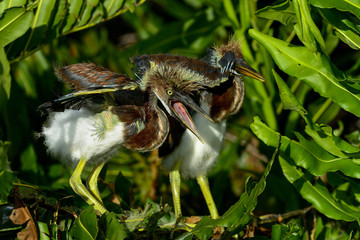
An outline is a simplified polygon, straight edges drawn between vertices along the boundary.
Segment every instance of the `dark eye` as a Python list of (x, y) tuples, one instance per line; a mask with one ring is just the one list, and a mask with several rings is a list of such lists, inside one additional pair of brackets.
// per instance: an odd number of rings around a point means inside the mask
[(170, 90), (167, 90), (167, 94), (170, 95), (174, 94), (173, 93), (172, 90), (168, 89)]

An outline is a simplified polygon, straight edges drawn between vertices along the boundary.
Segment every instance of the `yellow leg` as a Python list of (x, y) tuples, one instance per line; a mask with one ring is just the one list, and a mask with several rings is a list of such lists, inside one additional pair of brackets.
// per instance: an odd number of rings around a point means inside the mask
[(206, 202), (208, 206), (210, 213), (212, 219), (215, 219), (219, 217), (219, 215), (214, 201), (209, 187), (208, 179), (206, 176), (202, 175), (201, 175), (197, 177), (197, 181), (200, 186)]
[(95, 210), (97, 210), (102, 214), (106, 212), (107, 211), (101, 202), (98, 201), (97, 198), (92, 195), (87, 189), (82, 182), (81, 178), (81, 174), (83, 170), (86, 163), (86, 159), (82, 157), (79, 162), (72, 175), (70, 179), (70, 184), (74, 191), (86, 201), (89, 205), (93, 205)]
[(171, 171), (170, 172), (170, 181), (173, 199), (175, 213), (176, 219), (180, 219), (182, 216), (180, 200), (180, 185), (181, 181), (180, 174), (178, 169), (176, 169)]
[(105, 162), (98, 164), (94, 167), (92, 171), (89, 175), (86, 182), (87, 188), (90, 192), (91, 193), (96, 197), (98, 201), (102, 203), (102, 201), (98, 187), (98, 177), (105, 163)]

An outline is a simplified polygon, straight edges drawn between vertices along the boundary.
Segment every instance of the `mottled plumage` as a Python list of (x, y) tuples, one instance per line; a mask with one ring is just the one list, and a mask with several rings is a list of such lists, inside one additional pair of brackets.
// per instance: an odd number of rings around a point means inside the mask
[[(169, 129), (168, 115), (173, 116), (199, 137), (192, 120), (183, 104), (187, 105), (198, 111), (203, 112), (190, 97), (189, 92), (180, 88), (175, 89), (167, 80), (168, 75), (160, 72), (155, 79), (151, 79), (145, 84), (145, 88), (141, 89), (136, 82), (125, 75), (115, 73), (91, 63), (81, 63), (64, 67), (57, 70), (58, 77), (75, 88), (74, 92), (39, 106), (40, 112), (49, 114), (49, 118), (42, 131), (48, 151), (52, 155), (68, 165), (76, 165), (76, 169), (72, 175), (70, 183), (74, 191), (101, 213), (106, 211), (103, 205), (97, 186), (97, 178), (105, 162), (120, 150), (121, 146), (138, 151), (151, 151), (162, 145), (168, 135)], [(87, 188), (83, 184), (80, 177), (86, 162), (92, 162), (95, 166), (87, 181)], [(167, 111), (161, 110), (158, 105), (158, 99)]]
[[(214, 122), (210, 123), (203, 120), (205, 119), (196, 112), (193, 117), (194, 122), (201, 137), (204, 142), (200, 142), (186, 129), (182, 134), (176, 133), (177, 127), (172, 127), (170, 143), (166, 144), (160, 149), (160, 153), (164, 155), (162, 163), (163, 167), (171, 172), (175, 172), (179, 171), (182, 177), (197, 178), (203, 192), (212, 217), (217, 218), (218, 214), (208, 186), (206, 176), (208, 172), (214, 165), (218, 157), (225, 132), (226, 126), (226, 118), (238, 112), (241, 107), (244, 98), (245, 90), (241, 75), (249, 75), (257, 79), (262, 80), (262, 76), (252, 68), (246, 64), (241, 55), (239, 41), (229, 41), (228, 43), (209, 50), (204, 62), (199, 60), (182, 57), (178, 57), (166, 55), (155, 55), (141, 56), (141, 65), (150, 72), (165, 66), (175, 69), (181, 69), (181, 72), (188, 71), (196, 71), (196, 66), (202, 66), (197, 73), (200, 75), (195, 82), (203, 87), (198, 89), (198, 94), (201, 108), (209, 115)], [(182, 216), (178, 196), (174, 195), (174, 199), (175, 211), (178, 217)], [(181, 180), (170, 179), (173, 183)], [(187, 74), (178, 74), (179, 78)], [(173, 187), (174, 189), (179, 188), (179, 182), (178, 185)], [(144, 63), (145, 59), (150, 63)], [(143, 75), (147, 75), (146, 71)], [(173, 125), (177, 125), (176, 121)], [(176, 137), (181, 139), (173, 139)], [(210, 71), (212, 75), (208, 74)]]

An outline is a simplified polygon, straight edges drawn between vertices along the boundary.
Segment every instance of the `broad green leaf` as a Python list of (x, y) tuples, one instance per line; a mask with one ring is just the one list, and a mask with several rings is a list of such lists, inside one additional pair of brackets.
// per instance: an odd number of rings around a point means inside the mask
[[(248, 179), (247, 184), (248, 187), (246, 188), (244, 193), (240, 197), (240, 199), (225, 212), (220, 218), (216, 219), (212, 219), (206, 216), (201, 219), (201, 220), (191, 232), (182, 235), (177, 239), (192, 239), (193, 235), (200, 239), (209, 239), (211, 236), (215, 227), (220, 226), (225, 227), (227, 232), (223, 238), (225, 239), (236, 234), (242, 230), (245, 226), (251, 219), (251, 213), (255, 208), (257, 204), (257, 199), (259, 195), (263, 192), (266, 186), (266, 180), (278, 151), (278, 148), (274, 153), (265, 170), (263, 175), (258, 183), (254, 184), (251, 180), (251, 178)], [(276, 138), (279, 140), (279, 137)]]
[[(329, 153), (318, 145), (317, 145), (315, 141), (310, 141), (306, 139), (300, 134), (296, 133), (296, 136), (299, 138), (300, 142), (292, 140), (285, 136), (281, 136), (281, 144), (280, 148), (281, 152), (285, 153), (294, 161), (296, 165), (304, 168), (316, 176), (321, 176), (327, 172), (342, 171), (345, 175), (360, 179), (360, 165), (355, 163), (355, 159), (347, 158), (342, 158), (334, 156)], [(263, 123), (262, 123), (258, 117), (254, 117), (254, 122), (250, 126), (255, 135), (264, 142), (267, 146), (277, 147), (277, 139), (279, 134), (271, 129)]]
[(88, 206), (81, 212), (79, 217), (77, 218), (76, 219), (70, 231), (70, 235), (75, 239), (79, 239), (90, 240), (96, 239), (98, 232), (97, 220), (97, 216), (92, 206)]
[(86, 4), (83, 11), (82, 12), (80, 17), (79, 15), (79, 22), (75, 25), (78, 27), (80, 27), (88, 23), (90, 20), (91, 19), (94, 8), (97, 8), (99, 4), (99, 0), (88, 0)]
[(50, 20), (52, 16), (53, 11), (55, 11), (54, 7), (56, 2), (56, 1), (39, 0), (36, 10), (36, 12), (32, 22), (30, 34), (25, 45), (24, 50), (30, 50), (40, 45), (43, 41), (43, 39), (48, 28), (49, 23), (51, 24)]
[(120, 222), (115, 213), (111, 212), (106, 216), (106, 225), (105, 229), (106, 229), (105, 233), (106, 239), (113, 240), (119, 240), (128, 238), (128, 233), (123, 223), (120, 223)]
[(342, 1), (334, 0), (309, 0), (310, 4), (320, 8), (335, 8), (341, 11), (349, 11), (356, 15), (360, 20), (360, 1), (358, 0), (346, 0)]
[(29, 11), (24, 7), (15, 7), (6, 10), (0, 19), (0, 36), (1, 34), (0, 42), (0, 46), (4, 47), (10, 43), (24, 34), (30, 28), (34, 15), (31, 9)]
[(320, 11), (328, 22), (332, 25), (340, 39), (347, 44), (352, 48), (356, 50), (360, 50), (360, 41), (359, 32), (354, 24), (351, 20), (347, 18), (349, 14), (333, 9), (321, 9)]
[(315, 38), (323, 50), (325, 47), (325, 43), (319, 30), (313, 21), (308, 4), (306, 0), (293, 0), (293, 4), (298, 22), (294, 26), (294, 28), (296, 33), (299, 38), (307, 48), (314, 52), (318, 51), (317, 42), (316, 44)]
[(1, 184), (0, 189), (0, 205), (7, 203), (7, 198), (9, 194), (16, 179), (14, 173), (11, 171), (9, 162), (8, 161), (8, 150), (10, 146), (10, 142), (6, 142), (0, 141), (0, 180)]
[(73, 1), (69, 1), (68, 13), (67, 14), (66, 22), (61, 32), (64, 34), (70, 31), (75, 24), (78, 19), (81, 12), (82, 7), (84, 3), (84, 1), (82, 0), (71, 0)]
[(43, 222), (37, 221), (37, 225), (39, 229), (39, 236), (40, 234), (39, 239), (42, 240), (48, 240), (52, 239), (50, 237), (49, 227), (47, 223)]
[(10, 96), (11, 80), (10, 69), (10, 65), (6, 56), (6, 54), (3, 47), (0, 47), (0, 112), (5, 106)]
[(316, 209), (328, 217), (336, 220), (353, 221), (360, 219), (360, 209), (355, 210), (355, 208), (350, 208), (334, 200), (330, 193), (320, 179), (314, 185), (307, 179), (302, 171), (290, 162), (292, 161), (282, 154), (279, 158), (280, 164), (282, 168), (284, 174), (288, 181), (292, 183), (302, 196), (306, 200), (313, 204)]
[(21, 7), (25, 5), (27, 1), (28, 0), (3, 0), (1, 1), (0, 2), (0, 18), (2, 14), (6, 9), (8, 9), (14, 7)]
[(105, 0), (103, 4), (104, 4), (104, 8), (106, 9), (107, 16), (112, 16), (114, 14), (122, 7), (124, 0)]
[(337, 77), (339, 73), (335, 66), (333, 66), (329, 60), (329, 58), (317, 52), (312, 52), (305, 47), (295, 46), (278, 39), (271, 37), (251, 28), (249, 34), (264, 46), (271, 55), (281, 70), (292, 76), (296, 77), (303, 81), (324, 97), (328, 97), (330, 98), (344, 109), (360, 117), (360, 108), (357, 107), (360, 103), (360, 84), (355, 82), (351, 83), (346, 81), (342, 81)]
[(353, 157), (360, 152), (360, 148), (354, 146), (340, 138), (341, 137), (334, 136), (333, 131), (330, 126), (322, 126), (318, 129), (312, 129), (308, 126), (307, 125), (305, 130), (307, 134), (313, 138), (318, 144), (332, 154), (339, 157), (346, 157), (353, 156)]
[(295, 13), (292, 2), (288, 0), (284, 2), (274, 6), (267, 6), (257, 11), (256, 14), (258, 17), (267, 18), (265, 19), (275, 20), (280, 22), (285, 25), (295, 24), (297, 21)]

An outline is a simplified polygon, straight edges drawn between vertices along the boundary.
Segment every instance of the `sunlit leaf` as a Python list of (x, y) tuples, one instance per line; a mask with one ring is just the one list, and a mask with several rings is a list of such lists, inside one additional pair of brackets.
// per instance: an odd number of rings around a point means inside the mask
[(112, 213), (107, 214), (106, 219), (106, 224), (104, 228), (105, 229), (105, 233), (106, 239), (115, 240), (119, 240), (128, 238), (128, 233), (123, 223), (120, 223), (120, 221), (116, 215), (117, 214), (110, 212)]
[(321, 9), (320, 11), (324, 16), (327, 21), (331, 24), (332, 24), (341, 40), (347, 44), (352, 48), (358, 50), (360, 49), (360, 42), (359, 31), (356, 27), (353, 21), (352, 21), (347, 17), (351, 18), (350, 14), (347, 14), (343, 12), (335, 10), (336, 9)]
[(355, 208), (349, 208), (334, 200), (326, 187), (320, 179), (314, 185), (307, 179), (302, 171), (292, 164), (290, 160), (285, 157), (279, 157), (280, 162), (283, 172), (285, 176), (296, 188), (302, 196), (306, 200), (313, 204), (316, 209), (325, 215), (333, 219), (339, 220), (350, 221), (354, 221), (360, 218), (360, 209), (355, 210)]
[(117, 12), (121, 7), (124, 1), (125, 0), (105, 0), (103, 4), (104, 4), (104, 9), (105, 7), (108, 16), (110, 16)]
[(330, 0), (311, 0), (308, 2), (313, 5), (320, 8), (335, 8), (342, 11), (349, 11), (356, 15), (360, 20), (360, 5), (358, 0), (348, 0), (344, 1)]
[(35, 15), (33, 19), (32, 20), (31, 30), (28, 37), (24, 50), (31, 49), (37, 46), (42, 42), (49, 25), (51, 22), (52, 13), (55, 12), (54, 6), (55, 6), (56, 1), (52, 1), (40, 0), (38, 5), (37, 6)]
[(344, 109), (360, 117), (360, 110), (357, 105), (360, 104), (360, 94), (358, 93), (360, 89), (360, 84), (355, 82), (351, 83), (338, 78), (339, 71), (331, 63), (327, 57), (318, 52), (314, 53), (304, 47), (292, 45), (281, 40), (271, 37), (251, 28), (249, 32), (251, 36), (263, 45), (272, 56), (280, 68), (289, 75), (296, 77), (303, 81), (324, 97), (329, 97)]
[(31, 9), (29, 11), (24, 7), (15, 7), (6, 10), (0, 19), (0, 36), (1, 34), (0, 42), (0, 46), (4, 47), (10, 43), (24, 34), (30, 28), (34, 15)]
[[(257, 204), (257, 199), (260, 194), (264, 191), (266, 184), (266, 179), (270, 171), (275, 158), (278, 152), (277, 149), (273, 154), (272, 158), (269, 162), (259, 182), (255, 184), (248, 178), (248, 184), (249, 188), (241, 195), (239, 200), (226, 211), (220, 218), (216, 219), (212, 219), (208, 217), (203, 217), (201, 220), (191, 232), (182, 235), (179, 239), (190, 239), (194, 235), (200, 239), (209, 239), (211, 236), (215, 227), (217, 226), (221, 226), (226, 228), (227, 232), (224, 237), (224, 238), (232, 236), (242, 230), (245, 225), (251, 220), (251, 214)], [(280, 139), (277, 137), (278, 141)]]
[(99, 0), (89, 0), (91, 1), (87, 1), (87, 2), (82, 13), (78, 23), (77, 22), (77, 27), (83, 26), (84, 25), (89, 22), (92, 16), (92, 15), (94, 8), (98, 7), (102, 7), (100, 6), (102, 5), (98, 6), (99, 2)]
[[(355, 159), (349, 158), (342, 158), (332, 155), (318, 145), (313, 141), (308, 140), (298, 133), (295, 135), (299, 138), (300, 142), (292, 140), (285, 136), (281, 136), (281, 142), (280, 151), (285, 153), (294, 161), (296, 165), (304, 168), (316, 176), (321, 176), (327, 172), (342, 171), (345, 175), (356, 178), (360, 178), (360, 166), (355, 161)], [(264, 142), (267, 146), (277, 147), (277, 140), (279, 133), (275, 132), (263, 123), (256, 117), (251, 125), (251, 128), (255, 135)]]
[(75, 24), (80, 15), (82, 6), (84, 2), (82, 1), (84, 0), (75, 0), (69, 2), (68, 15), (68, 16), (66, 19), (66, 23), (63, 28), (61, 33), (65, 33), (71, 30), (71, 29)]
[(75, 221), (70, 231), (70, 234), (73, 238), (78, 239), (82, 239), (86, 240), (91, 239), (96, 239), (97, 233), (98, 235), (97, 217), (95, 212), (92, 206), (89, 206), (83, 210), (80, 215)]
[(268, 6), (257, 11), (256, 14), (259, 17), (278, 21), (285, 25), (293, 24), (297, 22), (296, 16), (294, 11), (292, 2), (288, 0), (276, 5), (272, 6)]
[(325, 46), (325, 43), (320, 31), (314, 22), (310, 13), (310, 8), (309, 10), (308, 2), (305, 0), (293, 0), (293, 3), (296, 10), (297, 18), (299, 20), (298, 23), (302, 23), (299, 25), (302, 31), (298, 31), (301, 30), (295, 26), (295, 30), (297, 30), (297, 33), (299, 37), (303, 42), (306, 46), (312, 45), (312, 49), (316, 51), (316, 44), (313, 38), (313, 36), (324, 50)]

